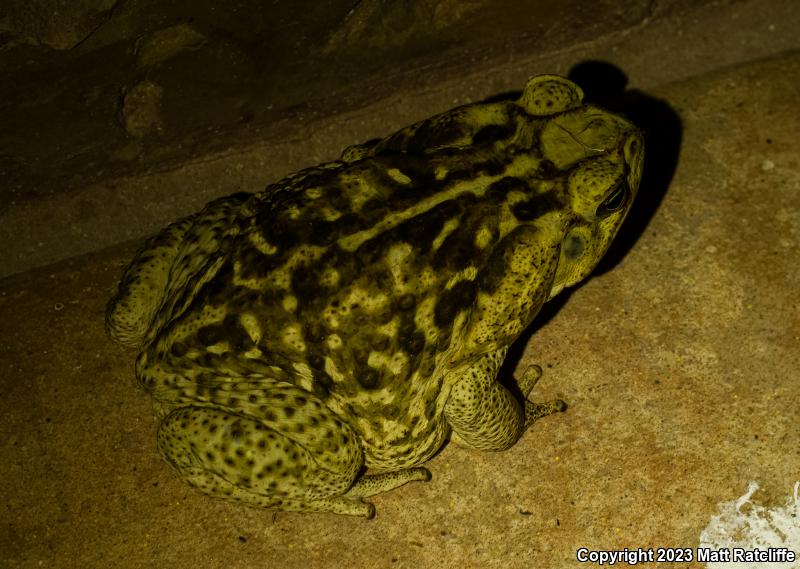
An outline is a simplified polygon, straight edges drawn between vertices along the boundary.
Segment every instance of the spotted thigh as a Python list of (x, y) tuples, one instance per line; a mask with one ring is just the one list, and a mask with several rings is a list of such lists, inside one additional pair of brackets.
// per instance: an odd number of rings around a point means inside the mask
[(312, 395), (294, 386), (280, 385), (270, 392), (279, 405), (268, 405), (267, 391), (260, 391), (258, 405), (242, 403), (240, 407), (226, 408), (191, 405), (175, 408), (162, 421), (158, 437), (159, 450), (168, 462), (193, 485), (212, 496), (260, 507), (292, 511), (325, 511), (365, 517), (374, 516), (374, 506), (362, 498), (392, 489), (413, 480), (427, 480), (430, 476), (425, 468), (413, 468), (371, 475), (364, 474), (364, 458), (360, 443), (350, 426), (336, 417), (324, 404)]
[(344, 494), (353, 484), (363, 462), (355, 437), (337, 435), (342, 446), (336, 450), (342, 459), (328, 462), (328, 468), (333, 461), (341, 465), (339, 470), (325, 469), (307, 448), (257, 419), (235, 415), (220, 409), (197, 407), (184, 407), (175, 410), (162, 422), (158, 439), (159, 450), (171, 465), (188, 477), (189, 481), (207, 494), (263, 506), (284, 509), (300, 509), (301, 504)]

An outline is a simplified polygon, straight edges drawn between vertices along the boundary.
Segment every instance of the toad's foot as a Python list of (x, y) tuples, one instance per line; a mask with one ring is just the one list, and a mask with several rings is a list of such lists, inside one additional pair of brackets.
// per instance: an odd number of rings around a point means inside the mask
[(526, 398), (525, 403), (525, 426), (526, 428), (539, 419), (545, 416), (558, 412), (562, 412), (566, 410), (567, 406), (565, 402), (559, 399), (541, 403), (536, 403), (527, 399), (534, 388), (543, 375), (543, 371), (541, 366), (535, 364), (527, 367), (522, 376), (516, 380), (522, 393)]

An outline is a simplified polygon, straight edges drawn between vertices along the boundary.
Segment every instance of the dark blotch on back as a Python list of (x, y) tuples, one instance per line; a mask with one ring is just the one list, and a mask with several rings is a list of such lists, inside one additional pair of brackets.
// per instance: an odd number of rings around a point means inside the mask
[(383, 351), (388, 349), (391, 344), (391, 340), (388, 336), (382, 335), (376, 335), (372, 337), (371, 336), (369, 344), (371, 348), (377, 351)]
[(508, 242), (505, 241), (493, 251), (487, 262), (478, 277), (478, 285), (480, 290), (491, 293), (495, 291), (505, 277), (507, 270), (507, 264), (505, 258), (505, 249)]
[(443, 292), (437, 302), (434, 312), (434, 322), (439, 329), (446, 330), (450, 329), (458, 313), (470, 307), (474, 301), (475, 297), (475, 283), (471, 281), (461, 281), (450, 289)]
[(313, 391), (315, 395), (324, 400), (330, 395), (330, 391), (333, 384), (333, 380), (326, 372), (314, 370), (313, 375)]
[[(475, 242), (476, 234), (482, 227), (493, 231), (496, 227), (498, 206), (484, 202), (465, 207), (458, 226), (448, 235), (437, 250), (431, 262), (432, 267), (440, 271), (454, 273), (471, 266), (481, 266), (488, 251), (480, 249)], [(464, 203), (469, 203), (474, 196), (470, 194), (459, 198)]]
[[(320, 371), (324, 369), (325, 361), (323, 356), (315, 353), (310, 353), (307, 358), (308, 365), (314, 370), (318, 370)], [(309, 325), (305, 331), (304, 337), (308, 340), (315, 342), (319, 341), (319, 334), (325, 334), (321, 327), (317, 327), (314, 331), (309, 328), (313, 325)]]
[(302, 300), (300, 304), (302, 308), (307, 308), (320, 296), (324, 288), (320, 280), (322, 266), (315, 264), (297, 267), (291, 277), (291, 288), (296, 297)]
[(187, 353), (188, 349), (187, 345), (183, 342), (175, 342), (171, 347), (171, 352), (173, 356), (178, 357), (182, 357)]
[(511, 124), (494, 124), (485, 126), (478, 131), (473, 137), (473, 145), (479, 145), (509, 138), (515, 132), (516, 128), (514, 124), (510, 123)]
[(339, 185), (327, 185), (325, 188), (322, 198), (326, 200), (335, 210), (344, 212), (349, 211), (350, 203), (349, 199), (346, 195), (346, 192)]
[(387, 142), (386, 147), (420, 153), (427, 151), (437, 146), (446, 146), (462, 138), (465, 133), (458, 116), (451, 115), (446, 117), (438, 117), (422, 122), (410, 137), (404, 136), (405, 133), (399, 133), (391, 137)]
[(275, 245), (280, 249), (287, 249), (296, 243), (304, 243), (308, 228), (294, 219), (290, 219), (284, 213), (291, 203), (289, 200), (280, 200), (270, 208), (265, 207), (254, 216), (253, 222), (267, 241)]
[(329, 396), (330, 391), (334, 384), (333, 380), (329, 374), (324, 371), (324, 358), (320, 355), (314, 353), (310, 353), (307, 360), (312, 372), (313, 382), (313, 393), (323, 400)]
[(524, 181), (518, 178), (510, 176), (506, 176), (490, 185), (485, 194), (486, 199), (487, 199), (494, 203), (500, 203), (505, 201), (509, 193), (516, 190), (526, 192), (528, 191), (528, 186)]
[(198, 330), (197, 335), (198, 340), (205, 346), (210, 346), (222, 342), (227, 341), (232, 348), (237, 350), (244, 349), (247, 345), (252, 343), (252, 341), (247, 333), (241, 325), (237, 316), (233, 315), (227, 315), (221, 323), (208, 325), (203, 327)]
[[(402, 210), (439, 191), (442, 182), (437, 181), (428, 158), (408, 153), (389, 152), (385, 151), (374, 158), (375, 166), (371, 171), (371, 175), (376, 177), (381, 188), (388, 193), (384, 198), (387, 211), (394, 211)], [(400, 182), (389, 175), (388, 170), (396, 169), (410, 180), (406, 182)], [(369, 220), (374, 223), (375, 219)]]
[[(202, 306), (209, 304), (216, 305), (223, 304), (230, 296), (232, 291), (236, 288), (233, 282), (233, 260), (228, 257), (222, 264), (212, 279), (206, 283), (192, 301), (192, 307), (199, 311)], [(188, 294), (192, 287), (185, 287), (185, 294)]]
[[(309, 243), (318, 246), (328, 246), (341, 236), (343, 227), (338, 220), (334, 221), (322, 220), (316, 220), (310, 225), (309, 236)], [(351, 227), (355, 225), (355, 216), (352, 214), (346, 214), (341, 218), (347, 218), (349, 222), (345, 227)]]
[(410, 355), (415, 355), (421, 353), (425, 346), (426, 341), (423, 333), (419, 331), (415, 331), (408, 340), (406, 344), (406, 348)]
[(351, 284), (362, 272), (357, 259), (352, 253), (343, 251), (336, 243), (328, 248), (318, 262), (323, 271), (327, 268), (332, 268), (336, 270), (339, 275), (338, 288), (344, 289)]
[(380, 375), (378, 371), (366, 365), (359, 369), (355, 370), (355, 378), (361, 386), (367, 389), (374, 389), (378, 387), (380, 382)]
[(408, 312), (400, 313), (400, 321), (397, 340), (397, 346), (400, 350), (404, 350), (411, 357), (409, 363), (410, 369), (415, 369), (419, 362), (418, 355), (424, 350), (426, 341), (424, 333), (418, 329), (414, 319), (414, 314)]
[(563, 172), (556, 167), (550, 160), (543, 159), (540, 163), (536, 174), (536, 178), (542, 180), (551, 180), (563, 176)]
[(377, 198), (371, 198), (364, 203), (359, 211), (359, 215), (366, 219), (370, 219), (374, 221), (379, 220), (386, 216), (390, 211), (385, 201)]
[(448, 200), (419, 215), (402, 222), (392, 229), (362, 243), (356, 251), (356, 257), (362, 266), (368, 267), (383, 259), (386, 251), (393, 245), (404, 242), (413, 245), (418, 255), (425, 255), (430, 250), (432, 242), (440, 232), (446, 221), (452, 217), (458, 216), (461, 209), (455, 200)]
[(374, 238), (367, 240), (360, 245), (355, 252), (355, 256), (361, 266), (372, 266), (378, 259), (382, 258), (383, 249), (386, 245), (387, 238), (384, 236), (387, 234), (381, 234)]
[(530, 199), (525, 201), (515, 203), (511, 208), (512, 212), (519, 221), (530, 221), (538, 218), (550, 212), (562, 209), (563, 205), (558, 192), (554, 190), (550, 190), (541, 194), (536, 195)]
[(474, 232), (467, 232), (463, 226), (453, 231), (450, 235), (447, 236), (442, 244), (437, 250), (432, 261), (432, 266), (438, 270), (442, 270), (446, 268), (449, 272), (456, 272), (463, 269), (477, 261), (479, 254), (478, 248), (475, 244)]
[(402, 295), (394, 301), (393, 306), (395, 312), (403, 312), (411, 310), (416, 306), (416, 300), (413, 294), (405, 294)]

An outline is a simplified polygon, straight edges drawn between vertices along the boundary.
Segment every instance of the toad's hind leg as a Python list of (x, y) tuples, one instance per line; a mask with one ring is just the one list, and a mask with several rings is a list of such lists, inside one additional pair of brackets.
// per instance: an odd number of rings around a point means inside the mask
[(355, 434), (349, 426), (335, 418), (326, 407), (313, 406), (313, 413), (301, 408), (290, 412), (291, 422), (280, 416), (281, 411), (269, 409), (267, 414), (274, 417), (271, 421), (238, 415), (223, 409), (191, 406), (175, 409), (162, 422), (159, 432), (159, 449), (166, 460), (192, 484), (209, 495), (254, 506), (288, 511), (329, 512), (369, 518), (374, 517), (375, 507), (361, 499), (397, 487), (410, 481), (428, 479), (427, 469), (418, 468), (375, 475), (361, 475), (364, 463), (363, 454)]
[(174, 292), (186, 289), (189, 282), (207, 276), (208, 271), (203, 271), (211, 258), (238, 230), (234, 221), (243, 202), (248, 198), (249, 194), (236, 194), (210, 203), (200, 212), (173, 223), (145, 242), (127, 268), (121, 279), (116, 293), (107, 306), (106, 327), (112, 338), (125, 345), (137, 347), (142, 345), (156, 315), (165, 303), (176, 301)]
[(211, 496), (267, 508), (301, 511), (326, 511), (368, 517), (374, 512), (370, 506), (356, 499), (347, 499), (342, 496), (352, 484), (361, 468), (363, 460), (359, 446), (347, 427), (342, 425), (339, 433), (330, 433), (335, 440), (329, 453), (325, 453), (323, 465), (303, 446), (263, 421), (237, 415), (225, 410), (201, 407), (183, 407), (173, 411), (164, 419), (159, 430), (158, 447), (165, 459), (193, 485)]
[(430, 472), (427, 468), (421, 467), (415, 467), (402, 470), (395, 471), (376, 474), (367, 474), (360, 477), (353, 486), (346, 494), (347, 496), (360, 498), (367, 497), (394, 489), (412, 481), (428, 481), (432, 478)]

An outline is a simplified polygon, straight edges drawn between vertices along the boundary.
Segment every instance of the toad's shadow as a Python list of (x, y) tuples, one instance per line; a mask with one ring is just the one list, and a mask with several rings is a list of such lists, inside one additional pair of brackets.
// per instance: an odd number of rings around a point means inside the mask
[[(640, 238), (664, 197), (675, 173), (682, 139), (682, 125), (679, 116), (666, 102), (636, 90), (626, 91), (627, 77), (619, 68), (604, 62), (588, 61), (575, 66), (569, 74), (569, 78), (581, 86), (585, 93), (585, 100), (626, 116), (643, 131), (646, 147), (642, 180), (636, 199), (614, 242), (595, 270), (593, 276), (603, 274), (616, 266)], [(512, 372), (516, 368), (531, 337), (535, 331), (547, 323), (566, 303), (580, 284), (563, 292), (553, 300), (545, 304), (531, 326), (523, 333), (511, 347), (498, 377), (502, 383), (518, 393), (512, 379)]]

